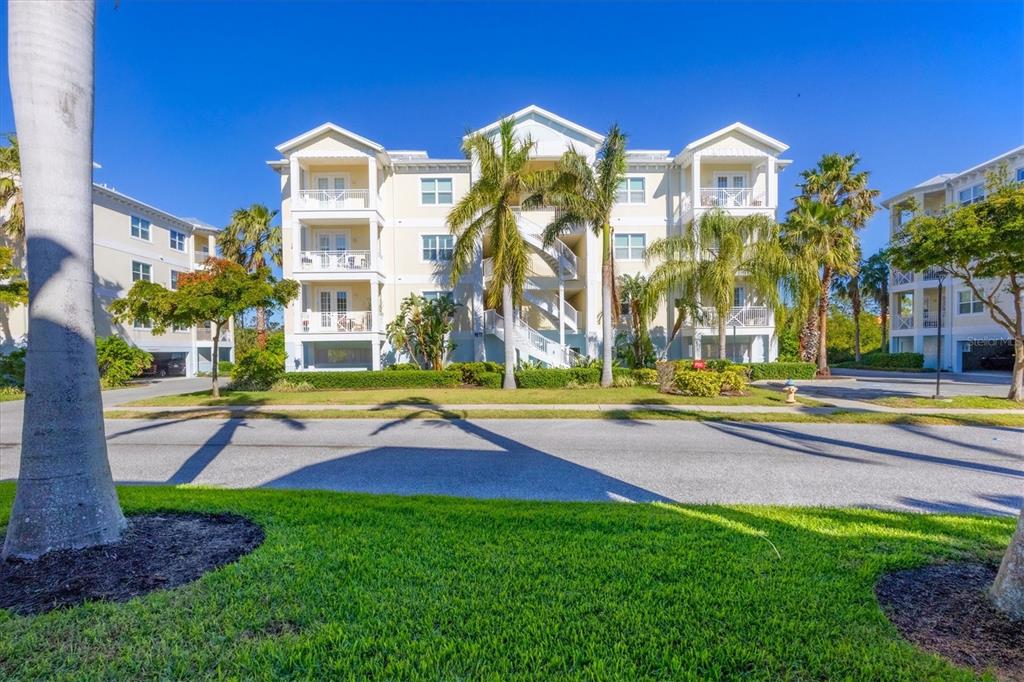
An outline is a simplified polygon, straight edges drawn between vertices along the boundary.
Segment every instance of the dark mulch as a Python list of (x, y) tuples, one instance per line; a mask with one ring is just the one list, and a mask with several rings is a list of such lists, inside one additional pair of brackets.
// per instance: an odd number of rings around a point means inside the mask
[(258, 547), (264, 540), (263, 530), (253, 522), (237, 515), (176, 513), (147, 514), (128, 517), (128, 529), (118, 543), (79, 550), (62, 550), (49, 553), (35, 561), (8, 560), (0, 563), (0, 606), (22, 615), (41, 613), (57, 608), (77, 605), (87, 601), (102, 600), (120, 602), (159, 589), (168, 589), (194, 581), (204, 574), (234, 561)]
[(924, 650), (943, 656), (955, 663), (981, 672), (990, 671), (1007, 680), (1024, 681), (1024, 621), (1012, 620), (993, 606), (987, 596), (987, 591), (996, 576), (996, 567), (974, 564), (932, 565), (918, 569), (895, 572), (884, 576), (876, 586), (876, 594), (886, 614), (904, 636)]

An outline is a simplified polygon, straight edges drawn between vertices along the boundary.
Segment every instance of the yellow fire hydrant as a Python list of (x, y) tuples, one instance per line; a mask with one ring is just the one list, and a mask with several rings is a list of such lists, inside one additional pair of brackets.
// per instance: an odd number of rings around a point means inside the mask
[(788, 380), (783, 389), (786, 394), (785, 404), (797, 404), (797, 401), (795, 397), (798, 387), (792, 383), (792, 380)]

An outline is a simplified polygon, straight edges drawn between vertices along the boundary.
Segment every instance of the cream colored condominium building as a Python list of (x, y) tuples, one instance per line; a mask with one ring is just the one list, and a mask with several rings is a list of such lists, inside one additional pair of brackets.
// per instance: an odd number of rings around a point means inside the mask
[[(212, 336), (210, 327), (172, 329), (161, 335), (153, 334), (149, 323), (143, 319), (129, 324), (114, 323), (106, 309), (110, 302), (126, 293), (135, 281), (140, 279), (159, 283), (169, 288), (175, 288), (179, 274), (199, 269), (206, 258), (215, 253), (216, 228), (192, 219), (180, 218), (102, 185), (95, 184), (93, 188), (95, 300), (94, 313), (97, 337), (116, 334), (152, 354), (159, 367), (172, 358), (184, 361), (186, 374), (209, 371), (212, 364)], [(28, 324), (27, 307), (21, 306), (8, 312), (11, 338), (1, 340), (19, 345), (25, 344)], [(233, 359), (233, 338), (230, 330), (223, 334), (219, 351), (222, 360)]]
[[(279, 158), (267, 163), (280, 175), (285, 276), (301, 282), (301, 296), (284, 311), (289, 370), (377, 368), (403, 359), (386, 341), (385, 327), (407, 295), (451, 296), (458, 305), (453, 360), (503, 360), (502, 312), (485, 308), (483, 294), (490, 275), (490, 252), (482, 246), (470, 272), (450, 287), (449, 274), (454, 241), (446, 226), (447, 213), (475, 182), (471, 159), (433, 159), (424, 151), (394, 150), (329, 122), (278, 145)], [(613, 219), (616, 273), (647, 273), (646, 248), (653, 240), (673, 234), (706, 211), (717, 207), (736, 215), (759, 213), (776, 216), (779, 174), (790, 162), (779, 157), (788, 146), (739, 122), (688, 143), (674, 156), (669, 150), (628, 150), (628, 174), (620, 189)], [(600, 239), (582, 227), (545, 247), (540, 234), (554, 215), (550, 210), (519, 211), (519, 226), (532, 250), (532, 265), (513, 340), (519, 357), (558, 367), (571, 364), (577, 355), (600, 356), (601, 269)], [(530, 136), (535, 144), (531, 163), (538, 168), (553, 165), (570, 146), (593, 161), (604, 136), (534, 105), (511, 114), (518, 137)], [(773, 314), (744, 284), (739, 285), (727, 321), (729, 358), (746, 361), (774, 359), (777, 354)], [(710, 316), (698, 326), (687, 323), (668, 349), (670, 357), (713, 357), (717, 350), (717, 322)], [(652, 328), (653, 341), (663, 350), (673, 325), (672, 310), (663, 305)], [(497, 121), (477, 132), (496, 135)]]
[[(1004, 355), (1011, 351), (1012, 342), (1005, 329), (996, 324), (983, 304), (961, 280), (946, 278), (943, 283), (942, 322), (942, 369), (954, 371), (968, 371), (987, 368), (985, 359), (997, 354)], [(882, 202), (890, 213), (890, 230), (893, 235), (916, 214), (908, 205), (925, 214), (935, 215), (949, 206), (967, 205), (985, 198), (987, 174), (996, 170), (1006, 170), (1011, 181), (1024, 182), (1024, 145), (962, 172), (937, 175)], [(926, 367), (935, 368), (937, 363), (939, 320), (939, 271), (903, 272), (893, 268), (890, 275), (891, 319), (890, 349), (894, 352), (915, 352), (924, 354)], [(996, 283), (990, 280), (986, 284), (991, 287)], [(1010, 295), (1004, 292), (1007, 304)]]

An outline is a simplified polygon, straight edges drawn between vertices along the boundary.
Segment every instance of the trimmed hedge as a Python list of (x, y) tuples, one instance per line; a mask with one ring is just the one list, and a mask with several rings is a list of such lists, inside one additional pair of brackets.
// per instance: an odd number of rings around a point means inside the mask
[(516, 372), (516, 381), (519, 388), (563, 388), (571, 384), (597, 384), (601, 380), (601, 368), (589, 368), (575, 367), (573, 368), (563, 368), (526, 369)]
[(806, 362), (770, 362), (768, 363), (753, 363), (743, 366), (749, 368), (751, 381), (766, 380), (812, 379), (816, 376), (817, 367), (814, 363)]
[(364, 389), (387, 388), (431, 388), (456, 387), (461, 384), (461, 375), (456, 372), (428, 370), (380, 371), (361, 370), (348, 372), (329, 371), (321, 372), (287, 372), (283, 378), (295, 382), (308, 382), (318, 389)]
[(860, 364), (880, 368), (905, 369), (919, 369), (923, 368), (924, 362), (924, 358), (923, 354), (911, 352), (891, 353), (872, 352), (862, 356)]

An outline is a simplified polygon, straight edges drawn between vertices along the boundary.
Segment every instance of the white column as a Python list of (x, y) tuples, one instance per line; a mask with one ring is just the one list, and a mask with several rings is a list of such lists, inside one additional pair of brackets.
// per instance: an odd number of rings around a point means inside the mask
[(777, 186), (775, 180), (775, 170), (776, 166), (774, 156), (769, 156), (767, 160), (765, 190), (765, 200), (768, 207), (772, 208), (774, 212), (778, 204), (777, 195), (776, 196)]
[(294, 220), (292, 226), (292, 274), (302, 271), (302, 253), (304, 246), (304, 233), (306, 229), (299, 220)]
[(562, 267), (559, 263), (559, 282), (558, 291), (559, 313), (559, 342), (563, 347), (565, 344), (565, 299), (564, 280), (562, 274)]
[(376, 271), (381, 271), (379, 260), (379, 232), (380, 226), (375, 218), (371, 218), (369, 222), (369, 245), (371, 270)]
[(695, 153), (692, 160), (691, 169), (692, 184), (691, 187), (693, 195), (692, 204), (694, 209), (700, 208), (701, 198), (700, 178), (701, 176), (701, 161), (699, 153)]
[(695, 331), (693, 338), (693, 359), (701, 359), (702, 334)]
[(377, 167), (376, 156), (370, 156), (368, 160), (368, 205), (370, 209), (376, 210), (378, 202)]
[(298, 200), (301, 187), (301, 171), (298, 158), (294, 154), (289, 157), (289, 181), (290, 191), (291, 209), (295, 210)]
[(371, 328), (374, 333), (381, 331), (383, 327), (379, 310), (379, 288), (376, 279), (371, 279), (370, 284)]
[(371, 341), (371, 366), (373, 370), (381, 370), (380, 345), (380, 339), (378, 335), (374, 335)]

